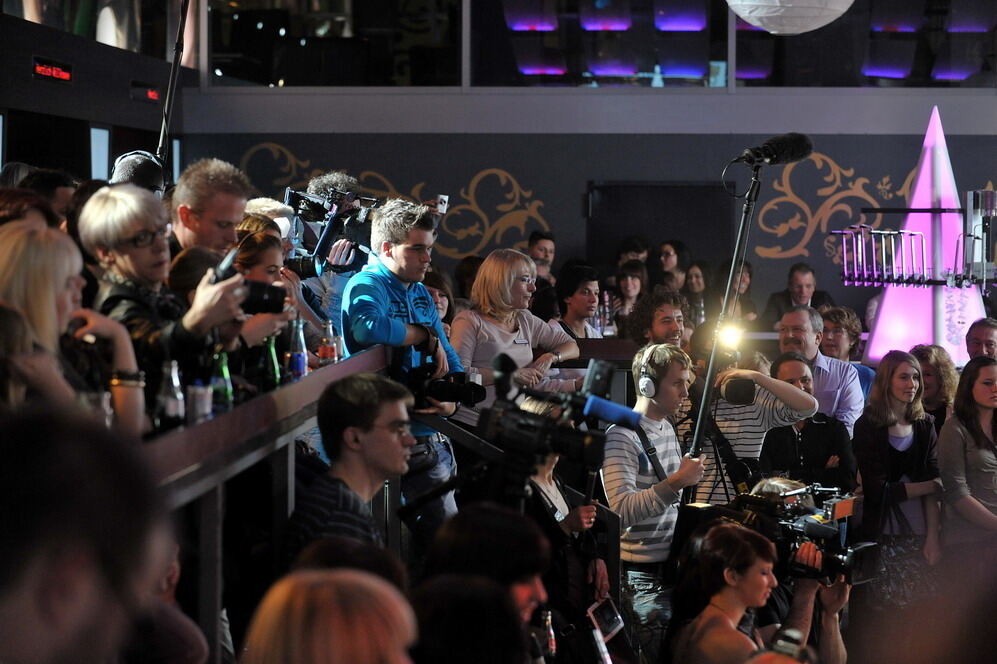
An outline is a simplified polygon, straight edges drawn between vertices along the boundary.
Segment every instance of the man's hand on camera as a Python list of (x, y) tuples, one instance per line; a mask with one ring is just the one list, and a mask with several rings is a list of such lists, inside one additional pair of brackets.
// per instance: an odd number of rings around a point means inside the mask
[(215, 326), (232, 319), (245, 320), (245, 315), (240, 306), (248, 293), (243, 284), (244, 278), (240, 273), (220, 282), (212, 283), (214, 276), (214, 269), (209, 269), (198, 284), (192, 305), (182, 319), (183, 326), (195, 334), (202, 336)]
[[(792, 557), (793, 562), (818, 572), (822, 569), (823, 563), (822, 554), (815, 543), (811, 542), (803, 542)], [(796, 592), (800, 594), (805, 593), (816, 593), (820, 586), (820, 581), (810, 578), (801, 578), (796, 581)]]
[(334, 242), (327, 256), (327, 260), (332, 267), (346, 267), (352, 264), (355, 258), (355, 251), (354, 244), (348, 240), (343, 238)]
[(414, 413), (439, 415), (443, 417), (448, 417), (456, 413), (458, 407), (455, 402), (440, 402), (430, 397), (426, 397), (427, 402), (431, 404), (431, 408), (413, 409)]
[(838, 579), (830, 587), (821, 587), (819, 595), (820, 605), (825, 614), (832, 615), (837, 615), (844, 607), (847, 603), (850, 595), (851, 586), (845, 581), (844, 575), (839, 575)]

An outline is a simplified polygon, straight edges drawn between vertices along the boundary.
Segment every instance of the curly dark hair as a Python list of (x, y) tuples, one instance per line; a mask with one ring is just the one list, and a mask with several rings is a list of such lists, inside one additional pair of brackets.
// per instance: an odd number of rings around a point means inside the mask
[(649, 342), (648, 334), (652, 326), (655, 311), (662, 306), (669, 305), (682, 309), (683, 316), (687, 316), (688, 304), (684, 296), (677, 292), (659, 288), (655, 289), (639, 298), (633, 308), (626, 321), (626, 334), (639, 346), (643, 346)]

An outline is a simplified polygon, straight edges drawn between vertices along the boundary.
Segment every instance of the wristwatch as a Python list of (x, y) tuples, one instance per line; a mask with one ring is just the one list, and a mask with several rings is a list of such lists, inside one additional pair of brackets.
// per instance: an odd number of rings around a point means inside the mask
[(561, 354), (559, 351), (555, 350), (553, 353), (555, 360), (555, 364), (559, 364), (560, 363), (562, 359)]

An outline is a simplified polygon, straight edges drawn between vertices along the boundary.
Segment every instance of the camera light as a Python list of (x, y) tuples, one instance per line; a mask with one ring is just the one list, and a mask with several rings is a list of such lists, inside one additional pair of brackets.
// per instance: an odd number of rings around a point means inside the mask
[(262, 30), (263, 28), (264, 27), (262, 22), (258, 22), (256, 25), (256, 29), (258, 30)]
[(215, 68), (214, 70), (214, 74), (217, 76), (221, 77), (223, 74), (221, 69), (219, 68)]
[(743, 330), (735, 325), (729, 325), (722, 328), (718, 331), (718, 341), (722, 346), (732, 350), (737, 350), (743, 335)]
[(281, 27), (278, 32), (279, 36), (283, 37), (286, 36), (286, 29), (282, 27)]

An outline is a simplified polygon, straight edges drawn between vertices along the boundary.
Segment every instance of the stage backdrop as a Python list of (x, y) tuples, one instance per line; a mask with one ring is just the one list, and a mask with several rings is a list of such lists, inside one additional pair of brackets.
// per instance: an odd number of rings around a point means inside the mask
[[(427, 200), (443, 192), (450, 195), (450, 210), (443, 222), (434, 260), (447, 270), (461, 257), (507, 246), (524, 246), (528, 233), (539, 228), (556, 233), (559, 263), (570, 256), (587, 256), (599, 266), (609, 263), (616, 247), (604, 241), (605, 229), (596, 248), (588, 249), (586, 238), (589, 187), (594, 182), (625, 182), (629, 184), (719, 183), (722, 166), (746, 147), (758, 145), (768, 136), (734, 135), (390, 135), (214, 134), (185, 136), (185, 161), (213, 155), (241, 166), (263, 194), (280, 198), (285, 186), (303, 187), (309, 178), (327, 170), (344, 169), (358, 177), (369, 194)], [(749, 239), (748, 257), (756, 269), (751, 294), (760, 310), (770, 292), (784, 288), (788, 266), (798, 261), (808, 261), (817, 271), (819, 285), (841, 303), (861, 309), (875, 289), (845, 288), (840, 283), (840, 243), (827, 232), (860, 222), (883, 228), (897, 228), (903, 219), (897, 215), (861, 214), (861, 207), (904, 207), (923, 136), (813, 135), (814, 155), (800, 163), (764, 168), (760, 197)], [(703, 200), (703, 218), (688, 219), (703, 191), (697, 187), (678, 209), (663, 209), (636, 224), (651, 242), (686, 236), (694, 247), (710, 247), (703, 257), (716, 264), (729, 256), (740, 202), (730, 208), (729, 218), (717, 218), (717, 204)], [(947, 137), (958, 188), (962, 190), (993, 188), (997, 178), (997, 136), (960, 136)], [(734, 166), (727, 176), (742, 192), (747, 184), (747, 167)], [(634, 228), (633, 219), (619, 220), (619, 228)]]

